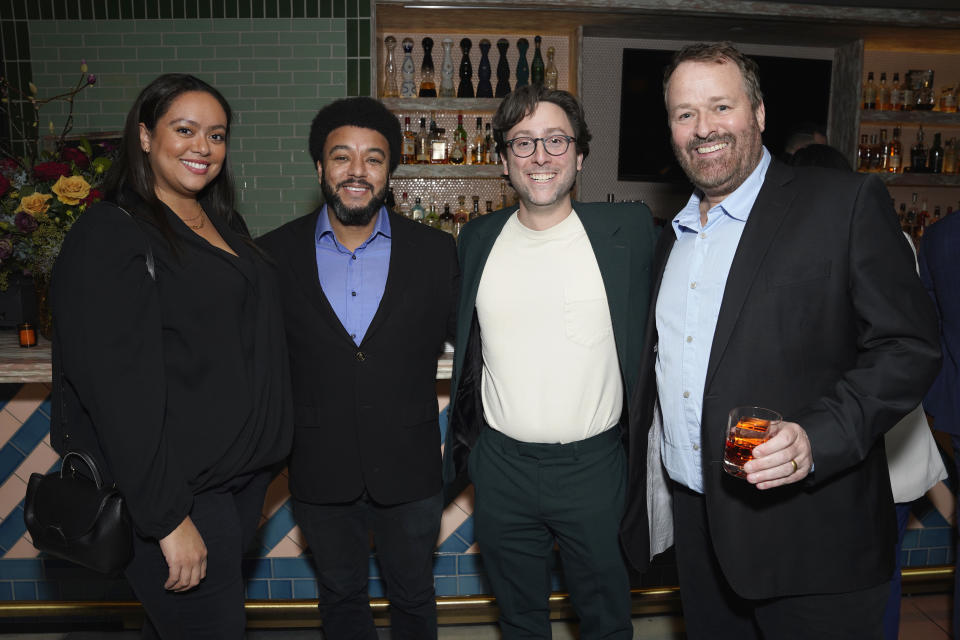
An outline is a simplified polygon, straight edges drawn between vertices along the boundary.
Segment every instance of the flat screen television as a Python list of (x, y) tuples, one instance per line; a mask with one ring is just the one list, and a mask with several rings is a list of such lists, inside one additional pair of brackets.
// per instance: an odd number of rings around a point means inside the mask
[[(670, 182), (683, 183), (688, 182), (671, 149), (662, 90), (663, 72), (674, 52), (670, 50), (624, 48), (622, 69), (618, 166), (618, 179), (624, 181)], [(798, 124), (809, 122), (826, 126), (829, 108), (832, 60), (751, 55), (758, 65), (766, 112), (766, 122), (763, 141), (773, 155), (781, 155), (787, 137)]]

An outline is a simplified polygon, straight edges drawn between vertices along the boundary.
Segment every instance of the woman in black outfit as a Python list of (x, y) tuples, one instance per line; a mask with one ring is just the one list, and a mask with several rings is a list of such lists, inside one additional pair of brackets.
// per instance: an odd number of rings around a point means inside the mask
[[(255, 534), (271, 472), (290, 452), (292, 433), (287, 354), (273, 269), (255, 247), (240, 216), (234, 210), (234, 191), (226, 155), (232, 111), (223, 96), (211, 86), (190, 75), (168, 74), (157, 78), (141, 92), (126, 119), (121, 154), (108, 176), (106, 200), (89, 208), (71, 229), (56, 264), (51, 287), (54, 316), (54, 374), (63, 384), (56, 384), (51, 436), (57, 451), (80, 449), (92, 454), (125, 497), (135, 529), (134, 556), (124, 573), (147, 611), (144, 638), (240, 638), (245, 625), (241, 555)], [(146, 267), (152, 253), (155, 275)]]

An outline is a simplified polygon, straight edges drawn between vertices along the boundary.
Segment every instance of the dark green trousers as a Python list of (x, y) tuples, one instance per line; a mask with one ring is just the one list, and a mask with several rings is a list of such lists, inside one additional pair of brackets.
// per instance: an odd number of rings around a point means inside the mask
[(500, 609), (500, 626), (504, 640), (551, 637), (548, 600), (551, 589), (550, 572), (554, 542), (558, 545), (566, 583), (575, 610), (580, 620), (581, 639), (631, 639), (629, 579), (618, 541), (618, 530), (626, 495), (626, 457), (616, 428), (586, 440), (565, 445), (521, 443), (489, 428), (482, 433), (469, 458), (469, 472), (475, 488), (475, 533), (487, 575)]

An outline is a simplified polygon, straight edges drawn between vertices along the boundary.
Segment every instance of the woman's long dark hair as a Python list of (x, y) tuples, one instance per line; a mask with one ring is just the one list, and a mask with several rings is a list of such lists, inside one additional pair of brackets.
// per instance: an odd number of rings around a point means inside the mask
[[(159, 76), (142, 90), (126, 117), (119, 156), (112, 166), (105, 181), (106, 199), (145, 217), (156, 226), (175, 250), (177, 246), (174, 233), (165, 213), (164, 206), (155, 193), (156, 179), (149, 162), (148, 154), (142, 150), (140, 140), (140, 124), (142, 123), (152, 132), (177, 98), (187, 92), (203, 92), (215, 97), (227, 116), (227, 142), (232, 118), (232, 110), (223, 95), (209, 84), (192, 75), (172, 73)], [(225, 156), (220, 172), (197, 196), (208, 215), (216, 216), (247, 239), (246, 226), (234, 209), (235, 191), (228, 155)]]

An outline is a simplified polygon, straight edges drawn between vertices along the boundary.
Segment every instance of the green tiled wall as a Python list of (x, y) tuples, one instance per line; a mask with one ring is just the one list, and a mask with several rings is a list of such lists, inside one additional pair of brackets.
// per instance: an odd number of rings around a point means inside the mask
[[(5, 76), (22, 88), (31, 80), (39, 87), (41, 97), (58, 93), (72, 86), (80, 76), (80, 61), (84, 59), (99, 81), (79, 97), (74, 108), (74, 133), (120, 131), (125, 114), (141, 87), (162, 72), (193, 73), (217, 87), (228, 98), (235, 113), (230, 156), (238, 183), (240, 208), (255, 236), (315, 207), (318, 201), (317, 181), (307, 149), (308, 128), (315, 112), (330, 100), (350, 95), (370, 95), (371, 83), (371, 0), (0, 0), (0, 61)], [(62, 105), (51, 105), (42, 111), (41, 131), (49, 118), (58, 127), (66, 116)], [(0, 137), (11, 135), (0, 121)]]

